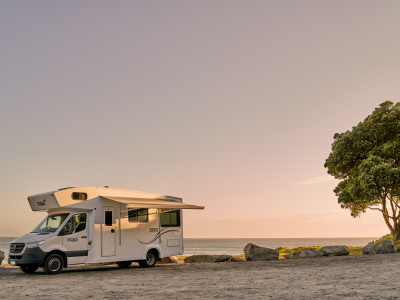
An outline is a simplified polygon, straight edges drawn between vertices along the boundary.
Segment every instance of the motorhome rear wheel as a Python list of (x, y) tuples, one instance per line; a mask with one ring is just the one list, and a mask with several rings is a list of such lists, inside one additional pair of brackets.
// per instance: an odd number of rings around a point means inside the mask
[(118, 262), (118, 266), (121, 268), (129, 268), (132, 263), (131, 261), (124, 261), (122, 262)]
[(63, 268), (64, 262), (63, 258), (58, 254), (50, 254), (46, 259), (43, 266), (44, 271), (48, 274), (57, 274), (61, 272)]
[(158, 258), (158, 256), (157, 251), (153, 250), (149, 250), (146, 256), (146, 260), (141, 260), (138, 262), (140, 266), (140, 267), (147, 268), (152, 267), (155, 265)]
[(34, 273), (38, 268), (39, 267), (31, 266), (20, 266), (20, 269), (25, 273)]

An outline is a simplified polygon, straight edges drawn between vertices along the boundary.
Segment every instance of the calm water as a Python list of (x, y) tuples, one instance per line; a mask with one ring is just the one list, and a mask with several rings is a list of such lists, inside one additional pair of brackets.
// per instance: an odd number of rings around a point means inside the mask
[(278, 247), (283, 247), (292, 248), (302, 246), (324, 246), (335, 245), (358, 246), (365, 246), (369, 242), (379, 239), (376, 237), (372, 237), (368, 238), (304, 238), (278, 239), (258, 238), (250, 239), (252, 238), (238, 239), (192, 239), (188, 238), (184, 239), (184, 255), (203, 254), (242, 254), (244, 253), (243, 249), (247, 243), (253, 243), (259, 246), (266, 247), (274, 249)]
[[(336, 245), (359, 246), (365, 246), (368, 242), (379, 239), (376, 237), (372, 237), (368, 238), (311, 238), (273, 239), (256, 239), (258, 238), (250, 239), (198, 239), (184, 238), (184, 249), (185, 255), (202, 254), (242, 254), (244, 246), (248, 243), (253, 243), (257, 245), (274, 249), (278, 247), (285, 247), (292, 248), (302, 246), (321, 246)], [(8, 238), (0, 237), (0, 250), (6, 253), (6, 258), (8, 258), (9, 246), (11, 242), (14, 238)]]

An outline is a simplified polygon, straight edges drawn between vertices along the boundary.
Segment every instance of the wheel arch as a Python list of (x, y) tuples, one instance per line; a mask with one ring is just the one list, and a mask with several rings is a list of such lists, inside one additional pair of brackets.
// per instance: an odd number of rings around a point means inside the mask
[(52, 250), (54, 251), (50, 251), (46, 256), (44, 260), (45, 261), (49, 255), (54, 254), (58, 254), (63, 258), (64, 262), (63, 268), (67, 268), (68, 265), (67, 256), (65, 252), (58, 250)]
[(161, 261), (161, 254), (160, 249), (159, 249), (155, 247), (151, 247), (153, 248), (149, 248), (146, 253), (146, 256), (149, 251), (153, 251), (157, 253), (157, 261)]

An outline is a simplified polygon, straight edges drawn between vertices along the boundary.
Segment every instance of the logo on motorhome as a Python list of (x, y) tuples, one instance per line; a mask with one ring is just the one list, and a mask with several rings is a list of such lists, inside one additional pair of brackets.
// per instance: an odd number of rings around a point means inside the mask
[(67, 242), (77, 242), (78, 240), (78, 238), (69, 238), (68, 237)]
[(13, 243), (10, 247), (10, 251), (13, 252), (17, 249), (17, 246), (14, 244)]
[(46, 200), (44, 197), (44, 199), (41, 203), (40, 201), (38, 202), (37, 203), (38, 206), (45, 206), (46, 204)]

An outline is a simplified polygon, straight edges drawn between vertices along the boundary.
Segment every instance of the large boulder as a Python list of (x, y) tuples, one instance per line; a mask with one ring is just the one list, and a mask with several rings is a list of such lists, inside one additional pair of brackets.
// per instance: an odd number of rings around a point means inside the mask
[(392, 239), (387, 239), (383, 241), (382, 241), (378, 247), (377, 248), (377, 252), (378, 254), (389, 253), (395, 253), (395, 247), (393, 243)]
[(168, 257), (164, 257), (160, 259), (162, 260), (158, 261), (157, 260), (157, 264), (167, 264), (178, 263), (178, 260), (176, 256), (170, 256)]
[(272, 249), (261, 247), (251, 243), (250, 243), (245, 246), (244, 250), (245, 256), (246, 261), (262, 261), (275, 260), (279, 259), (279, 251)]
[(232, 256), (230, 255), (194, 255), (192, 256), (187, 257), (184, 259), (184, 263), (212, 263), (228, 261), (230, 260)]
[(4, 252), (2, 251), (0, 251), (0, 266), (4, 258)]
[(349, 255), (350, 251), (347, 246), (343, 246), (339, 245), (341, 246), (326, 246), (320, 249), (320, 251), (324, 253), (325, 256), (336, 256)]
[(362, 248), (362, 254), (365, 255), (373, 255), (377, 253), (377, 248), (374, 242), (370, 242), (370, 243)]
[(313, 248), (307, 248), (285, 255), (284, 256), (285, 259), (308, 258), (319, 257), (324, 256), (324, 254), (323, 252)]

